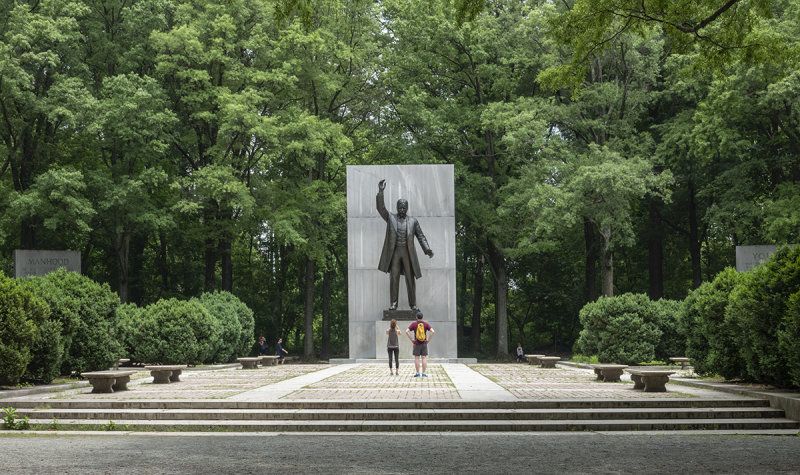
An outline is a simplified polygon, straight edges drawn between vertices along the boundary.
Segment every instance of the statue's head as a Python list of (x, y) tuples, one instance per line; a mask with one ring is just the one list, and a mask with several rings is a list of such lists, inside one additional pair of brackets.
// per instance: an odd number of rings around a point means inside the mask
[(397, 213), (399, 217), (403, 218), (406, 216), (408, 209), (408, 203), (406, 199), (405, 199), (400, 198), (397, 202), (396, 209), (397, 207)]

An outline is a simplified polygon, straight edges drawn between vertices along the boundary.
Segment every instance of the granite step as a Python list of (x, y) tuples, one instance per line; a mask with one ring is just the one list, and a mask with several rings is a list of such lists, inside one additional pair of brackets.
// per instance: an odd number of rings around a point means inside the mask
[(499, 401), (431, 400), (346, 400), (340, 401), (328, 400), (276, 401), (236, 401), (216, 399), (199, 400), (195, 399), (123, 400), (98, 399), (5, 400), (2, 405), (19, 409), (47, 408), (52, 409), (225, 409), (260, 410), (335, 409), (347, 410), (386, 409), (411, 409), (424, 410), (447, 409), (576, 409), (673, 408), (699, 408), (732, 407), (746, 408), (769, 407), (769, 400), (750, 398), (724, 399), (704, 398), (614, 399), (567, 399)]
[(323, 420), (334, 421), (356, 420), (369, 421), (394, 421), (398, 422), (435, 420), (439, 421), (516, 420), (569, 420), (576, 421), (599, 420), (684, 419), (733, 419), (737, 418), (756, 419), (783, 418), (785, 413), (781, 410), (765, 407), (713, 407), (709, 408), (624, 408), (530, 409), (435, 409), (429, 410), (407, 409), (182, 409), (104, 409), (100, 408), (80, 409), (17, 409), (17, 416), (40, 420), (115, 420), (230, 421), (319, 421)]
[(303, 420), (266, 421), (190, 420), (125, 420), (99, 421), (95, 419), (76, 419), (58, 420), (34, 419), (30, 421), (34, 429), (43, 430), (50, 428), (57, 430), (102, 430), (177, 431), (254, 432), (418, 432), (436, 432), (457, 431), (461, 432), (488, 431), (524, 431), (541, 432), (596, 431), (614, 432), (625, 431), (685, 431), (693, 430), (714, 431), (755, 431), (778, 430), (797, 433), (800, 428), (800, 423), (784, 418), (737, 418), (733, 419), (648, 419), (626, 420), (588, 420), (584, 421), (568, 420), (420, 420), (416, 421), (376, 420)]

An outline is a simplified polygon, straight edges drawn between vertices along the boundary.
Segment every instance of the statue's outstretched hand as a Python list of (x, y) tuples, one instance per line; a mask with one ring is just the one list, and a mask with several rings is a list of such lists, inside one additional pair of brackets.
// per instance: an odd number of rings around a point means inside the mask
[(378, 186), (380, 191), (382, 191), (384, 190), (386, 185), (385, 180), (386, 179), (383, 179), (379, 181)]
[(433, 258), (434, 256), (434, 254), (432, 250), (428, 249), (425, 253), (429, 258)]

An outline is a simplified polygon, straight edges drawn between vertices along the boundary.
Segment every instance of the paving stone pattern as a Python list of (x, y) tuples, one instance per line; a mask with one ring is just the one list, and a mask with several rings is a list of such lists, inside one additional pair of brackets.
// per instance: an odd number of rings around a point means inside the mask
[(329, 367), (329, 365), (283, 365), (279, 366), (245, 370), (239, 369), (210, 370), (198, 371), (184, 370), (180, 382), (167, 384), (153, 384), (149, 372), (138, 373), (132, 380), (141, 380), (140, 384), (129, 384), (129, 390), (107, 394), (91, 394), (91, 388), (69, 391), (57, 397), (67, 399), (108, 399), (117, 400), (140, 399), (223, 399), (245, 391), (261, 387)]
[[(181, 382), (168, 384), (152, 384), (152, 377), (144, 371), (134, 375), (127, 391), (105, 394), (91, 394), (91, 387), (84, 387), (70, 390), (21, 396), (20, 399), (46, 400), (52, 398), (72, 400), (128, 400), (181, 399), (185, 400), (222, 399), (263, 401), (270, 400), (437, 400), (479, 399), (500, 400), (526, 399), (531, 400), (554, 399), (618, 399), (707, 397), (721, 399), (742, 397), (734, 394), (669, 383), (667, 393), (647, 393), (634, 389), (631, 381), (624, 374), (622, 382), (606, 383), (598, 381), (591, 369), (560, 366), (554, 369), (547, 369), (525, 364), (470, 364), (466, 372), (460, 371), (457, 379), (451, 380), (447, 373), (453, 369), (435, 363), (428, 367), (428, 378), (413, 377), (414, 369), (410, 364), (402, 368), (400, 376), (391, 376), (386, 364), (359, 364), (327, 377), (335, 367), (327, 364), (297, 364), (268, 367), (250, 370), (234, 369), (194, 370), (190, 368), (181, 375)], [(297, 377), (296, 388), (283, 389)], [(490, 387), (479, 380), (497, 384)], [(469, 377), (470, 372), (478, 378)]]
[(629, 378), (620, 382), (608, 382), (597, 381), (594, 371), (560, 366), (553, 368), (543, 368), (536, 366), (521, 364), (476, 364), (467, 366), (503, 387), (519, 399), (621, 399), (702, 397), (707, 396), (719, 397), (719, 393), (672, 384), (668, 385), (668, 393), (648, 393), (633, 389), (633, 384)]
[(458, 392), (440, 365), (428, 365), (428, 377), (414, 377), (414, 369), (404, 368), (399, 376), (391, 376), (387, 366), (378, 364), (364, 364), (309, 385), (284, 397), (288, 400), (360, 400), (367, 399), (371, 400), (436, 399), (460, 399)]

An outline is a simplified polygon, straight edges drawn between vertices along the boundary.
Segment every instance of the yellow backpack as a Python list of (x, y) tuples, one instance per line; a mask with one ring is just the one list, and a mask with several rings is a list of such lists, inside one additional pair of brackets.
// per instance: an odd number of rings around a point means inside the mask
[(425, 326), (423, 322), (418, 322), (415, 333), (416, 340), (420, 342), (424, 342), (426, 339), (426, 335)]

